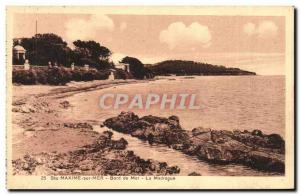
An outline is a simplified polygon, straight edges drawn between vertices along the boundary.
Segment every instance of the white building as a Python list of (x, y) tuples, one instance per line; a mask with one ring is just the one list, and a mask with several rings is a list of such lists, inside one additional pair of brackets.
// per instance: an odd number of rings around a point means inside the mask
[(18, 60), (25, 60), (25, 55), (26, 51), (21, 45), (17, 45), (13, 47), (13, 53), (14, 57)]

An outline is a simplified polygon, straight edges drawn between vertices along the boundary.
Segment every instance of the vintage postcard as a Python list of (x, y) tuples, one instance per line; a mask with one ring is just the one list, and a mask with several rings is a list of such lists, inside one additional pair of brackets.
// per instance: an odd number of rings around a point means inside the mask
[(197, 7), (193, 6), (179, 7), (93, 7), (83, 6), (47, 7), (31, 6), (27, 7), (9, 6), (7, 10), (7, 162), (7, 189), (224, 189), (294, 189), (294, 24), (294, 7)]

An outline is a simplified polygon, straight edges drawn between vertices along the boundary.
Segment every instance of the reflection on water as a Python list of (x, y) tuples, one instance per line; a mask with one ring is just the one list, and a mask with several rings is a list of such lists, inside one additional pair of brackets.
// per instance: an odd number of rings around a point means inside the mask
[[(113, 131), (113, 139), (118, 139), (122, 138), (126, 139), (129, 143), (127, 149), (132, 151), (139, 156), (144, 159), (152, 159), (168, 163), (168, 165), (173, 166), (177, 165), (180, 169), (180, 175), (186, 176), (190, 173), (195, 172), (199, 173), (203, 176), (210, 176), (214, 175), (223, 176), (240, 176), (238, 175), (247, 176), (260, 176), (275, 175), (274, 173), (270, 173), (257, 171), (244, 166), (238, 165), (215, 165), (209, 164), (194, 157), (189, 156), (184, 154), (179, 151), (174, 150), (164, 145), (159, 144), (155, 144), (151, 145), (147, 142), (138, 139), (129, 135)], [(108, 130), (108, 128), (101, 128), (96, 124), (93, 129), (98, 132), (102, 132)]]

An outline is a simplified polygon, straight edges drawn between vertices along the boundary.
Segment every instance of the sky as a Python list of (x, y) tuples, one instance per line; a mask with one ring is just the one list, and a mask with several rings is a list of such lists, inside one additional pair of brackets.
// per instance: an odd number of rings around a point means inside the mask
[(13, 35), (15, 38), (30, 37), (35, 34), (35, 21), (39, 22), (37, 28), (38, 33), (54, 33), (62, 37), (72, 49), (72, 42), (77, 39), (84, 40), (94, 40), (110, 49), (113, 53), (110, 60), (117, 62), (125, 56), (130, 56), (139, 58), (144, 63), (155, 63), (163, 60), (172, 59), (191, 60), (204, 62), (231, 67), (235, 67), (255, 72), (262, 75), (284, 75), (285, 53), (285, 18), (280, 16), (193, 16), (186, 15), (182, 16), (172, 15), (104, 15), (100, 13), (95, 15), (89, 14), (14, 14)]

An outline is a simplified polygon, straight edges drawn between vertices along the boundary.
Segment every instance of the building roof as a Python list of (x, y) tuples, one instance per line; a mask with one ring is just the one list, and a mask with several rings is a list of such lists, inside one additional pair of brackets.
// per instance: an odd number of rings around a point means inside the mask
[(27, 51), (20, 45), (15, 45), (17, 46), (14, 46), (13, 50), (16, 51), (25, 51), (23, 52)]

